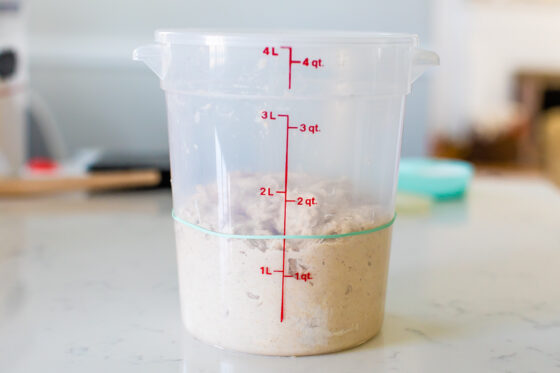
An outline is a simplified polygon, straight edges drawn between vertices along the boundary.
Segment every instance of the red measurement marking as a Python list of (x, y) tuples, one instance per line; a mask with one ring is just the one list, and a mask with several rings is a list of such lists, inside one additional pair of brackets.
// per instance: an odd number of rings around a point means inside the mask
[(261, 115), (261, 118), (264, 119), (276, 120), (277, 118), (276, 116), (275, 118), (273, 112), (263, 111)]
[(300, 63), (300, 61), (294, 61), (292, 57), (292, 47), (288, 46), (281, 46), (281, 48), (286, 49), (288, 49), (289, 53), (289, 89), (291, 89), (292, 73), (292, 64), (295, 63)]
[(323, 66), (322, 61), (322, 59), (318, 59), (312, 60), (306, 57), (302, 63), (302, 65), (306, 66), (310, 66), (310, 65), (316, 69)]
[(311, 273), (306, 273), (298, 274), (300, 273), (295, 273), (293, 277), (297, 278), (296, 279), (296, 280), (300, 280), (306, 282), (309, 280), (312, 280)]
[(318, 124), (312, 125), (307, 125), (303, 123), (298, 127), (300, 132), (307, 132), (313, 134), (320, 132), (319, 126)]
[(260, 187), (260, 195), (263, 196), (274, 196), (274, 193), (272, 193), (271, 188)]
[(299, 206), (303, 206), (304, 205), (310, 207), (314, 205), (317, 205), (317, 201), (316, 201), (315, 197), (309, 198), (304, 198), (300, 197), (297, 199), (297, 203)]
[(297, 203), (298, 206), (306, 206), (310, 207), (318, 204), (316, 198), (314, 197), (308, 198), (298, 197), (297, 200), (286, 200), (286, 202), (291, 203)]
[[(302, 66), (311, 67), (317, 69), (324, 66), (321, 59), (311, 59), (307, 57), (302, 60), (293, 60), (293, 51), (291, 46), (281, 46), (280, 49), (287, 49), (289, 52), (289, 72), (288, 77), (289, 81), (288, 88), (291, 89), (292, 83), (292, 64), (301, 64)], [(266, 55), (278, 56), (279, 55), (274, 47), (265, 47), (262, 53)]]
[[(286, 117), (286, 131), (285, 154), (284, 181), (284, 186), (283, 190), (285, 191), (284, 196), (283, 221), (283, 235), (286, 236), (287, 206), (288, 176), (289, 154), (289, 134), (290, 120), (289, 115), (285, 114), (279, 114), (278, 117)], [(282, 254), (282, 275), (281, 306), (281, 310), (280, 321), (283, 322), (284, 316), (285, 278), (284, 276), (285, 272), (286, 240), (284, 237), (283, 241)], [(291, 85), (291, 63), (290, 65), (290, 87)], [(292, 52), (290, 46), (290, 60), (291, 62)]]
[(271, 49), (270, 47), (266, 47), (263, 51), (263, 54), (269, 55), (270, 54), (274, 56), (278, 56), (278, 54), (273, 46)]
[[(274, 193), (284, 195), (283, 212), (283, 236), (286, 236), (287, 230), (287, 205), (289, 202), (304, 206), (310, 207), (317, 204), (315, 197), (304, 198), (300, 197), (290, 200), (287, 195), (288, 188), (289, 150), (290, 129), (296, 129), (302, 132), (309, 132), (314, 133), (319, 132), (319, 126), (302, 124), (298, 126), (290, 126), (290, 117), (286, 114), (277, 114), (275, 118), (273, 113), (268, 111), (262, 111), (261, 119), (268, 119), (275, 120), (278, 118), (286, 118), (285, 162), (284, 167), (284, 185), (283, 189)], [(285, 278), (294, 278), (306, 282), (311, 279), (311, 273), (306, 273), (290, 275), (286, 275), (286, 239), (282, 238), (282, 269), (272, 271), (275, 273), (282, 273), (280, 322), (282, 323), (284, 319), (285, 291)], [(265, 196), (273, 196), (274, 194), (270, 187), (259, 187), (260, 195)], [(268, 267), (261, 267), (261, 274), (271, 275), (270, 271)], [(291, 47), (285, 47), (290, 49), (290, 62), (299, 63), (299, 61), (294, 62), (291, 57)]]

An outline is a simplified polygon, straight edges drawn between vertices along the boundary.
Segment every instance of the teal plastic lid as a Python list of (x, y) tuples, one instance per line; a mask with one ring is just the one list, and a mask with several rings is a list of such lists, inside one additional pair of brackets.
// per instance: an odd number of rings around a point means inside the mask
[(438, 200), (462, 198), (467, 191), (474, 173), (474, 167), (469, 163), (464, 161), (444, 159), (422, 158), (406, 158), (401, 160), (399, 171), (399, 177), (398, 190), (409, 193), (414, 194), (426, 195)]

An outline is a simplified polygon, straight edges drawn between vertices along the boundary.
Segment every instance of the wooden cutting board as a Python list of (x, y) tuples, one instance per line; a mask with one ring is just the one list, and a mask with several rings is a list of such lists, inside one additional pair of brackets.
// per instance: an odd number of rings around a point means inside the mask
[(76, 177), (47, 177), (19, 178), (0, 178), (0, 197), (17, 197), (58, 193), (82, 190), (111, 190), (144, 187), (154, 186), (160, 183), (161, 177), (160, 171), (154, 170), (138, 170), (136, 171), (100, 172), (90, 173), (84, 176)]

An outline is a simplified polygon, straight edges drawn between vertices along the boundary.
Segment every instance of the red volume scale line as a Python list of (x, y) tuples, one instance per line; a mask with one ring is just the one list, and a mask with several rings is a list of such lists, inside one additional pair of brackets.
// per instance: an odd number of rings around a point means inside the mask
[(292, 66), (294, 63), (298, 64), (302, 62), (298, 60), (293, 60), (293, 56), (292, 47), (288, 46), (281, 46), (281, 48), (286, 49), (288, 49), (289, 53), (289, 89), (291, 89), (292, 77)]
[[(286, 117), (286, 131), (285, 154), (284, 183), (284, 189), (283, 187), (284, 195), (283, 222), (283, 235), (286, 236), (287, 207), (288, 177), (289, 153), (289, 129), (290, 125), (289, 115), (285, 114), (279, 114), (278, 117)], [(283, 322), (284, 318), (284, 306), (285, 284), (285, 268), (286, 240), (287, 239), (283, 238), (282, 257), (282, 279), (281, 300), (281, 304), (280, 321)], [(289, 47), (290, 51), (290, 62), (291, 60), (291, 47)], [(291, 63), (290, 65), (290, 77), (291, 75)]]

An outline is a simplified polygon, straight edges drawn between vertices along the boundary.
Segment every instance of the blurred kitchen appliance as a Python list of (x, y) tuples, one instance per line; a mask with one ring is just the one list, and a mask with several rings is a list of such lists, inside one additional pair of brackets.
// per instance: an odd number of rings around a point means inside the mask
[(20, 0), (0, 0), (0, 175), (16, 175), (26, 160), (26, 113), (27, 99), (26, 95), (27, 67), (25, 45), (24, 19)]

